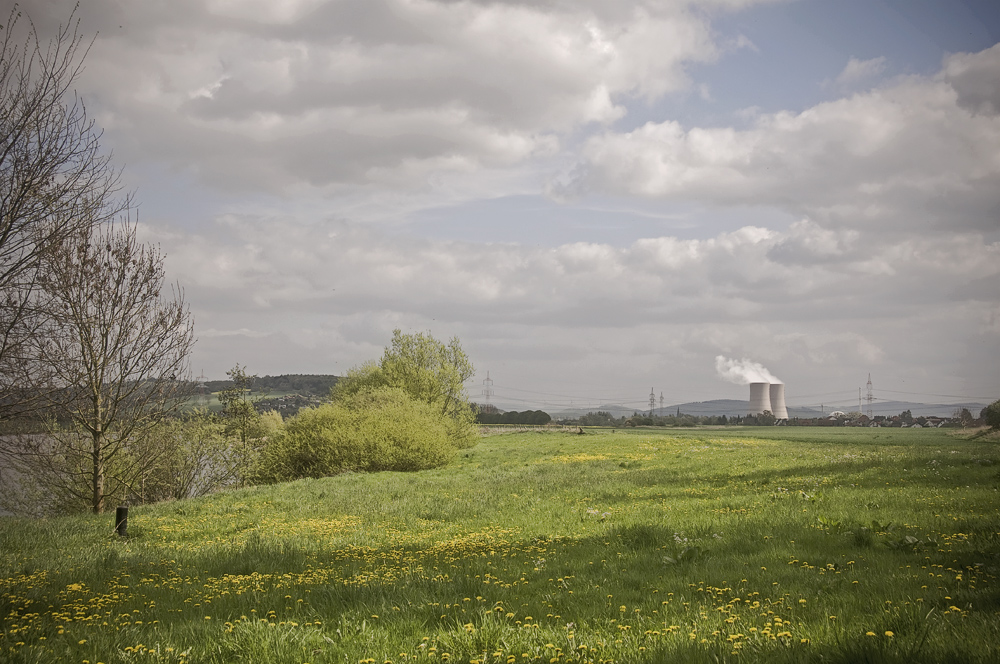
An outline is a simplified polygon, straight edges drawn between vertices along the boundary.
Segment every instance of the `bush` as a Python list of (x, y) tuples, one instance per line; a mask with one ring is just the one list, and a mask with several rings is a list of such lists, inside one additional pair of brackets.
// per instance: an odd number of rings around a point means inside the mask
[(401, 388), (383, 386), (360, 391), (345, 397), (335, 403), (301, 410), (298, 415), (287, 422), (283, 433), (268, 444), (261, 459), (259, 481), (276, 482), (308, 477), (323, 477), (346, 471), (412, 471), (442, 466), (452, 458), (458, 446), (452, 440), (451, 419), (429, 404), (410, 396)]
[(379, 363), (369, 362), (350, 370), (336, 385), (330, 394), (335, 402), (344, 402), (362, 393), (386, 387), (400, 388), (412, 398), (431, 405), (448, 418), (447, 426), (449, 439), (456, 447), (471, 447), (478, 440), (478, 430), (475, 424), (475, 416), (465, 393), (464, 384), (473, 374), (473, 368), (457, 338), (452, 338), (446, 346), (428, 333), (404, 334), (398, 329), (394, 331), (391, 346), (387, 347)]

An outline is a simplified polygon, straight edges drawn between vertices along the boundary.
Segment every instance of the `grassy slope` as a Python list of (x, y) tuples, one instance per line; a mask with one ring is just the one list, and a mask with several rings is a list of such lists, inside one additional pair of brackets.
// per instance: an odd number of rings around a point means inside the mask
[(998, 661), (995, 633), (1000, 622), (1000, 509), (998, 451), (994, 444), (964, 441), (941, 430), (769, 429), (508, 434), (485, 439), (446, 469), (412, 474), (350, 475), (230, 492), (202, 499), (132, 509), (129, 539), (112, 537), (110, 515), (33, 521), (0, 519), (0, 661), (225, 662), (542, 661)]

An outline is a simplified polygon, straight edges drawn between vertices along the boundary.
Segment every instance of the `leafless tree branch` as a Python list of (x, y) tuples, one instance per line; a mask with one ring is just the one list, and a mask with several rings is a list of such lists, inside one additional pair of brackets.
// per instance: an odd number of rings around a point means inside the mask
[(74, 11), (48, 43), (43, 44), (29, 18), (25, 36), (17, 38), (22, 17), (15, 5), (0, 33), (0, 418), (20, 416), (37, 404), (39, 381), (29, 390), (30, 367), (26, 366), (26, 342), (38, 333), (40, 312), (37, 305), (38, 271), (45, 253), (71, 235), (116, 216), (130, 205), (127, 196), (111, 204), (119, 185), (119, 174), (100, 148), (101, 134), (72, 87), (80, 75), (90, 44), (82, 38)]

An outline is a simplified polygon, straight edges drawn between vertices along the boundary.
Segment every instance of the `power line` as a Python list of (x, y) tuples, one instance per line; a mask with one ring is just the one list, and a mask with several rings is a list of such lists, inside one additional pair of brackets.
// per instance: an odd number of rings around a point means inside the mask
[(882, 390), (880, 391), (898, 394), (904, 394), (916, 396), (922, 396), (924, 397), (929, 396), (945, 398), (970, 399), (980, 399), (988, 401), (994, 397), (979, 396), (961, 395), (937, 394), (908, 392), (892, 390)]

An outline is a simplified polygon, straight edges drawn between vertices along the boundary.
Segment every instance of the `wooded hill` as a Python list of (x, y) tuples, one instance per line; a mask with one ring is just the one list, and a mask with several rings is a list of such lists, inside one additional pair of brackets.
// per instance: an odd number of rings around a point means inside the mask
[[(340, 378), (334, 375), (318, 375), (287, 374), (278, 376), (268, 376), (258, 377), (253, 381), (253, 392), (295, 392), (305, 395), (328, 396), (332, 388)], [(233, 387), (233, 382), (229, 380), (217, 380), (204, 382), (207, 391), (214, 392)]]

